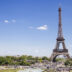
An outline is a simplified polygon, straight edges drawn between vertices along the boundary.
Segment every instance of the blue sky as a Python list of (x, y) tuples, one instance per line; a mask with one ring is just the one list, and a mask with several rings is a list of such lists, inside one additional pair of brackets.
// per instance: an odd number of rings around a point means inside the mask
[(0, 0), (0, 55), (4, 56), (7, 55), (25, 55), (42, 56), (47, 56), (49, 57), (51, 55), (52, 51), (55, 47), (56, 44), (56, 40), (58, 28), (58, 11), (59, 5), (61, 2), (62, 12), (62, 18), (63, 30), (64, 36), (66, 40), (65, 42), (67, 47), (69, 50), (69, 54), (72, 55), (71, 53), (72, 51), (72, 0)]

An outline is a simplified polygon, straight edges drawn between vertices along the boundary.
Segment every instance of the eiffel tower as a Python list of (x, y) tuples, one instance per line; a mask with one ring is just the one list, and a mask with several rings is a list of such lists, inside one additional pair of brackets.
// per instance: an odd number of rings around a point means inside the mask
[[(60, 6), (58, 12), (59, 10), (59, 19), (58, 32), (58, 36), (56, 40), (56, 46), (54, 50), (53, 48), (53, 52), (51, 56), (51, 61), (54, 62), (55, 62), (57, 56), (62, 55), (63, 55), (68, 58), (70, 58), (69, 53), (68, 55), (68, 50), (65, 45), (65, 40), (63, 36), (62, 29), (61, 16), (61, 8)], [(62, 48), (60, 48), (60, 44), (62, 44)]]

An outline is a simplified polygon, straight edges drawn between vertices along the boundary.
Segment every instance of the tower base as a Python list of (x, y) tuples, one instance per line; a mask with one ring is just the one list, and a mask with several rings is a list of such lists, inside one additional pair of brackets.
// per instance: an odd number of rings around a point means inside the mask
[(51, 61), (54, 62), (56, 61), (56, 57), (60, 55), (62, 55), (68, 58), (70, 58), (69, 53), (68, 55), (68, 50), (66, 49), (67, 50), (59, 49), (58, 51), (55, 49), (54, 49), (52, 54), (51, 57)]

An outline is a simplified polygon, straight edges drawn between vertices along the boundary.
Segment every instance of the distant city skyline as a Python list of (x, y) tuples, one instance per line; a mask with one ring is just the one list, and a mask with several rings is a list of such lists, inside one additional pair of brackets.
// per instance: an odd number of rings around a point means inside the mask
[(60, 2), (61, 4), (62, 12), (62, 16), (63, 32), (66, 44), (66, 46), (69, 51), (70, 56), (72, 56), (72, 2), (71, 0), (67, 1), (69, 0), (54, 0), (56, 1), (52, 0), (0, 0), (0, 56), (13, 55), (24, 55), (41, 56), (46, 56), (50, 57), (53, 50), (55, 48), (57, 35), (58, 31), (58, 10)]

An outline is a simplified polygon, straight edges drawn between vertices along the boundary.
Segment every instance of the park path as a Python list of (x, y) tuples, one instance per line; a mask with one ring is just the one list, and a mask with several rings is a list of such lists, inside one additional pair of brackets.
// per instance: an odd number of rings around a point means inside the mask
[(38, 69), (28, 68), (30, 69), (20, 70), (17, 72), (42, 72), (44, 70)]

